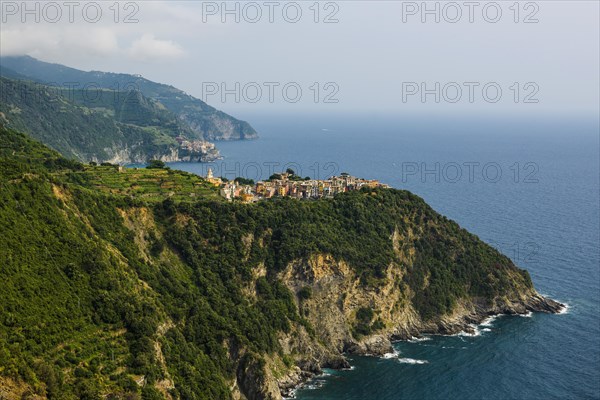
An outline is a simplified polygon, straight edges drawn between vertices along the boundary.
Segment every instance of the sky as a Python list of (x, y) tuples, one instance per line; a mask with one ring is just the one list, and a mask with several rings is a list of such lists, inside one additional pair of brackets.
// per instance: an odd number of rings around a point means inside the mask
[(599, 107), (599, 36), (599, 1), (499, 1), (495, 2), (317, 1), (282, 2), (276, 1), (212, 2), (208, 1), (66, 2), (27, 2), (2, 0), (0, 6), (0, 55), (27, 55), (81, 69), (140, 74), (148, 79), (173, 85), (229, 113), (245, 115), (254, 112), (351, 112), (489, 114), (562, 113), (576, 115), (597, 115)]

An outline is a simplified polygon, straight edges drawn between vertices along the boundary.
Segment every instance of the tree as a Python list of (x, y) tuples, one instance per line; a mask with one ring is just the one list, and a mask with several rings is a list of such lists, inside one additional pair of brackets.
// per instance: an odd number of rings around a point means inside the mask
[(235, 182), (241, 185), (254, 185), (255, 183), (253, 179), (246, 178), (242, 177), (237, 177), (236, 179), (235, 177)]
[(163, 161), (159, 160), (150, 160), (146, 168), (149, 169), (165, 169), (166, 165)]
[(304, 286), (298, 293), (298, 297), (302, 300), (306, 300), (311, 298), (312, 296), (312, 289), (308, 286)]

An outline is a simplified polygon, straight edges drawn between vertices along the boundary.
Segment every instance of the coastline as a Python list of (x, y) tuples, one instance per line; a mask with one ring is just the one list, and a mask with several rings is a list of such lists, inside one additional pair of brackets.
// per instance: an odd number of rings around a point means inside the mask
[[(387, 352), (365, 352), (355, 351), (349, 352), (345, 351), (339, 354), (345, 362), (344, 367), (336, 368), (329, 366), (319, 366), (323, 368), (338, 371), (353, 370), (354, 368), (347, 360), (347, 355), (355, 355), (388, 359), (396, 358), (401, 361), (412, 364), (427, 364), (428, 362), (423, 360), (403, 359), (399, 357), (400, 353), (391, 345), (401, 342), (415, 342), (431, 340), (430, 336), (464, 336), (475, 337), (480, 336), (482, 331), (488, 331), (493, 321), (500, 317), (509, 316), (531, 317), (533, 313), (568, 314), (569, 305), (535, 293), (524, 305), (524, 310), (507, 309), (502, 312), (490, 313), (483, 313), (476, 316), (467, 315), (463, 316), (464, 322), (451, 326), (443, 325), (443, 331), (438, 332), (427, 330), (417, 331), (411, 336), (405, 336), (393, 334), (388, 334), (386, 338), (390, 345)], [(308, 385), (317, 378), (331, 375), (323, 370), (318, 372), (310, 371), (302, 371), (303, 373), (298, 375), (299, 381), (280, 389), (281, 399), (290, 400), (295, 399), (297, 391)], [(358, 350), (359, 346), (351, 346), (348, 350)], [(369, 338), (383, 336), (381, 335), (373, 335)]]

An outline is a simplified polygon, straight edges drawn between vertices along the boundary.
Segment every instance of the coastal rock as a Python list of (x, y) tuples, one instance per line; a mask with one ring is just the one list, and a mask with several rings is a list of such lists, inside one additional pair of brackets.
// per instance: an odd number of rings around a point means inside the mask
[(281, 391), (276, 382), (270, 375), (266, 375), (261, 363), (256, 359), (246, 354), (240, 362), (237, 372), (237, 383), (243, 395), (249, 400), (277, 400), (281, 399)]
[[(98, 163), (107, 162), (114, 164), (118, 164), (145, 163), (152, 159), (159, 160), (165, 162), (211, 162), (221, 158), (220, 153), (213, 143), (202, 141), (193, 141), (184, 143), (178, 147), (171, 147), (162, 151), (150, 152), (134, 147), (125, 146), (117, 148), (105, 148), (104, 152), (109, 155), (107, 159), (99, 159), (93, 156), (90, 160)], [(81, 155), (81, 159), (88, 159), (87, 155)]]
[(565, 305), (551, 299), (544, 297), (540, 295), (534, 295), (528, 299), (525, 305), (527, 310), (535, 312), (558, 313), (562, 312), (565, 308)]
[[(184, 122), (196, 133), (207, 140), (216, 141), (250, 140), (258, 138), (258, 134), (247, 122), (238, 120), (216, 110), (210, 113), (200, 111), (196, 108), (191, 108), (187, 107), (178, 113), (179, 118)], [(197, 102), (197, 99), (192, 99)]]
[(341, 356), (334, 356), (327, 360), (323, 366), (324, 368), (337, 369), (335, 370), (347, 369), (351, 368), (351, 366), (349, 362), (348, 362), (346, 358), (340, 355)]
[(346, 352), (353, 354), (366, 355), (378, 356), (382, 356), (388, 353), (392, 353), (394, 350), (392, 344), (390, 340), (387, 336), (381, 335), (373, 335), (365, 339), (358, 343), (352, 343), (346, 347)]
[[(558, 313), (565, 307), (561, 304), (540, 295), (532, 288), (497, 298), (491, 302), (477, 298), (463, 298), (455, 306), (452, 313), (424, 321), (408, 300), (412, 293), (396, 284), (403, 274), (402, 268), (393, 264), (389, 266), (385, 283), (376, 290), (362, 285), (358, 276), (345, 262), (335, 260), (331, 255), (321, 254), (292, 262), (279, 274), (279, 278), (293, 293), (297, 294), (296, 301), (300, 313), (306, 317), (315, 329), (316, 338), (312, 338), (302, 329), (303, 335), (297, 332), (281, 341), (286, 354), (298, 354), (296, 365), (290, 372), (277, 381), (282, 395), (287, 396), (293, 393), (293, 389), (312, 377), (321, 373), (321, 368), (343, 369), (350, 366), (342, 353), (381, 356), (394, 351), (391, 340), (406, 340), (426, 334), (452, 335), (462, 332), (474, 334), (476, 325), (493, 315), (504, 314), (526, 314), (531, 311), (539, 312)], [(381, 328), (364, 337), (356, 338), (353, 333), (353, 328), (356, 324), (356, 313), (359, 308), (371, 308), (382, 323)], [(297, 295), (306, 287), (310, 288), (311, 297), (307, 299)], [(408, 259), (410, 252), (401, 256)]]

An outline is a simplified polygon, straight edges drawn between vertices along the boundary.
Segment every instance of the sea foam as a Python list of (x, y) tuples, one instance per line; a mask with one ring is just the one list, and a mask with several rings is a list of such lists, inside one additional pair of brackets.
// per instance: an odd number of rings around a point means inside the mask
[(497, 315), (493, 315), (495, 316), (490, 316), (480, 323), (480, 326), (487, 327), (493, 326), (492, 325), (492, 324), (499, 316)]
[(400, 353), (399, 352), (399, 351), (394, 349), (394, 351), (389, 353), (385, 353), (381, 358), (386, 359), (398, 358)]
[(533, 312), (531, 311), (527, 312), (529, 313), (523, 314), (518, 314), (518, 316), (525, 318), (531, 318), (533, 316)]
[(420, 337), (414, 337), (414, 336), (410, 338), (412, 339), (407, 340), (409, 341), (407, 342), (414, 343), (420, 342), (424, 341), (427, 341), (431, 340), (431, 337), (426, 336)]
[(403, 363), (417, 365), (427, 364), (429, 362), (426, 360), (420, 360), (409, 358), (398, 358), (398, 362)]
[(449, 335), (452, 336), (459, 336), (476, 337), (481, 335), (481, 331), (479, 329), (478, 325), (474, 324), (468, 324), (473, 328), (473, 332), (470, 332), (462, 331), (454, 335)]
[(570, 309), (571, 308), (569, 304), (565, 303), (561, 303), (565, 306), (557, 313), (560, 314), (568, 314)]

